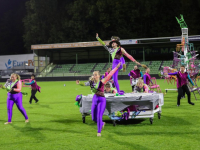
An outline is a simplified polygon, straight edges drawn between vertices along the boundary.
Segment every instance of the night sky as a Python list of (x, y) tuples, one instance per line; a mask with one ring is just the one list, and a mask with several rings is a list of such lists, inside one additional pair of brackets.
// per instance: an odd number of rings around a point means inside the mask
[[(180, 35), (180, 28), (174, 16), (180, 17), (178, 16), (182, 13), (189, 28), (189, 35), (196, 35), (200, 33), (200, 22), (199, 18), (200, 14), (200, 0), (191, 1), (187, 0), (166, 1), (148, 0), (138, 0), (130, 4), (134, 0), (115, 1), (111, 4), (106, 0), (97, 1), (93, 0), (78, 0), (74, 1), (70, 0), (38, 0), (27, 2), (30, 0), (0, 0), (0, 55), (22, 54), (31, 53), (32, 51), (30, 50), (31, 44), (42, 44), (70, 42), (92, 41), (95, 40), (95, 33), (99, 32), (102, 39), (109, 39), (111, 35), (119, 35), (121, 39), (138, 38), (165, 37)], [(112, 15), (116, 13), (121, 15)], [(165, 9), (167, 5), (168, 10)]]
[(24, 47), (23, 36), (24, 30), (23, 23), (22, 21), (26, 14), (26, 11), (25, 2), (29, 0), (0, 0), (0, 44), (1, 46), (0, 51), (0, 55), (15, 54), (21, 54), (26, 52), (26, 50)]

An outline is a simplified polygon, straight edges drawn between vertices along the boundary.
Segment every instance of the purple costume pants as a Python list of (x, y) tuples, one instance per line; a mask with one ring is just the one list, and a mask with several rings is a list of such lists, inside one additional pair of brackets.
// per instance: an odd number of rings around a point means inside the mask
[(28, 117), (24, 108), (23, 109), (22, 100), (22, 93), (13, 94), (9, 93), (7, 95), (7, 108), (8, 118), (8, 122), (11, 122), (12, 116), (12, 111), (14, 103), (16, 103), (17, 106), (19, 110), (23, 115), (25, 118), (26, 119), (28, 119)]
[(96, 122), (97, 124), (98, 133), (101, 133), (102, 127), (104, 123), (103, 122), (102, 117), (103, 119), (103, 114), (105, 110), (106, 104), (106, 99), (105, 97), (97, 96), (96, 93), (93, 97), (92, 102), (92, 106), (91, 110), (92, 120)]
[(120, 92), (120, 90), (118, 80), (118, 73), (121, 68), (122, 70), (123, 65), (125, 62), (123, 56), (120, 60), (116, 59), (114, 59), (112, 65), (112, 69), (114, 69), (118, 64), (119, 63), (121, 62), (121, 64), (118, 70), (114, 73), (113, 77), (114, 83), (118, 93)]

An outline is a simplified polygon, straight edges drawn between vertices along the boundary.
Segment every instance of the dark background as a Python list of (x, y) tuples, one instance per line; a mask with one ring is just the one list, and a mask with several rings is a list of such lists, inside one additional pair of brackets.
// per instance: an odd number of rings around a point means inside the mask
[(160, 37), (180, 36), (181, 32), (180, 27), (175, 18), (176, 15), (179, 18), (182, 13), (189, 29), (189, 35), (198, 35), (200, 32), (200, 0), (122, 0), (117, 1), (109, 0), (0, 0), (0, 55), (14, 54), (31, 53), (30, 46), (34, 44), (65, 43), (70, 42), (95, 41), (95, 33), (98, 32), (100, 37), (105, 40), (109, 40), (112, 35), (118, 35), (122, 39), (130, 39)]

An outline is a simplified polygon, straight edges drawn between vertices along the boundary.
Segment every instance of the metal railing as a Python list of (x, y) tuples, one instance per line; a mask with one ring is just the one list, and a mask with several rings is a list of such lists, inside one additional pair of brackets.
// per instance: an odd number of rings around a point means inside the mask
[(16, 73), (20, 75), (29, 75), (33, 73), (34, 72), (28, 72), (28, 70), (24, 69), (10, 69), (6, 70), (0, 70), (0, 78), (5, 76), (9, 76), (13, 73)]

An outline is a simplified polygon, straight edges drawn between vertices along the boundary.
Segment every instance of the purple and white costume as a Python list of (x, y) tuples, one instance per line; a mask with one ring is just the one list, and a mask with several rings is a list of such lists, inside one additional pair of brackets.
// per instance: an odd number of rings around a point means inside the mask
[(104, 124), (102, 118), (103, 118), (103, 114), (105, 110), (106, 104), (106, 98), (104, 96), (104, 85), (101, 81), (98, 83), (98, 87), (96, 92), (93, 97), (92, 102), (91, 112), (92, 116), (92, 120), (96, 122), (97, 124), (98, 131), (96, 132), (101, 133), (102, 127)]
[[(125, 58), (124, 60), (123, 55), (124, 55), (132, 61), (135, 61), (135, 59), (130, 55), (126, 52), (123, 54), (121, 48), (120, 46), (115, 49), (113, 48), (108, 48), (102, 40), (98, 37), (97, 39), (111, 55), (112, 57), (113, 62), (112, 63), (112, 69), (114, 69), (118, 64), (119, 63), (121, 62), (121, 64), (119, 68), (120, 70), (122, 69), (124, 64), (125, 64)], [(120, 91), (120, 89), (118, 81), (118, 74), (119, 70), (117, 70), (113, 76), (114, 83), (118, 93), (122, 93)]]
[[(26, 112), (22, 104), (22, 95), (21, 90), (22, 84), (21, 86), (21, 81), (17, 81), (12, 87), (9, 88), (12, 89), (9, 93), (8, 91), (7, 98), (7, 108), (8, 118), (8, 122), (11, 122), (12, 118), (12, 111), (14, 103), (16, 104), (18, 109), (23, 115), (26, 120), (28, 119), (27, 113)], [(13, 83), (10, 83), (10, 87), (11, 85)]]

